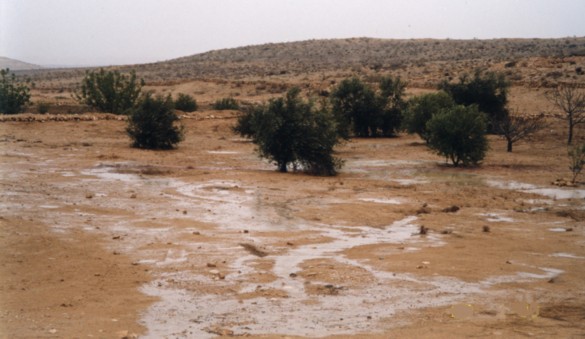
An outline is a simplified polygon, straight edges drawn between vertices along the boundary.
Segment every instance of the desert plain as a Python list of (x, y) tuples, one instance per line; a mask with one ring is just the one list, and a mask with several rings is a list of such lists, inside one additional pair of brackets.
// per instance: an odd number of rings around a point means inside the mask
[[(185, 127), (185, 141), (172, 151), (150, 151), (131, 148), (124, 117), (95, 112), (76, 103), (70, 95), (83, 70), (38, 70), (22, 73), (34, 79), (33, 100), (51, 102), (49, 114), (24, 114), (0, 117), (0, 283), (0, 338), (199, 338), (223, 336), (270, 338), (324, 337), (332, 338), (585, 337), (585, 185), (564, 186), (571, 176), (567, 154), (566, 125), (544, 94), (554, 85), (564, 81), (584, 83), (585, 56), (545, 52), (584, 48), (583, 39), (536, 41), (538, 55), (513, 54), (520, 41), (462, 41), (461, 51), (473, 47), (484, 53), (438, 58), (455, 48), (435, 49), (443, 42), (419, 41), (421, 49), (433, 51), (424, 61), (404, 59), (398, 52), (384, 58), (384, 41), (361, 39), (320, 42), (324, 46), (342, 44), (347, 60), (314, 42), (262, 46), (216, 52), (201, 58), (134, 67), (147, 81), (146, 89), (161, 94), (187, 93), (197, 98), (201, 109), (192, 113), (178, 112)], [(511, 82), (508, 105), (519, 114), (545, 113), (547, 125), (532, 138), (518, 142), (510, 154), (502, 138), (491, 135), (488, 155), (479, 167), (455, 168), (430, 151), (418, 136), (402, 134), (395, 138), (353, 138), (336, 149), (344, 165), (336, 177), (317, 177), (299, 173), (278, 173), (274, 165), (257, 157), (253, 143), (231, 132), (239, 112), (211, 110), (214, 99), (231, 96), (245, 103), (257, 103), (282, 94), (293, 85), (300, 86), (307, 97), (330, 89), (350, 74), (373, 81), (381, 74), (399, 75), (408, 82), (407, 96), (434, 91), (439, 80), (475, 70), (476, 66), (507, 73)], [(261, 53), (289, 51), (307, 51), (281, 64), (266, 62)], [(585, 129), (576, 129), (576, 143), (585, 141)], [(381, 51), (368, 56), (364, 51)]]

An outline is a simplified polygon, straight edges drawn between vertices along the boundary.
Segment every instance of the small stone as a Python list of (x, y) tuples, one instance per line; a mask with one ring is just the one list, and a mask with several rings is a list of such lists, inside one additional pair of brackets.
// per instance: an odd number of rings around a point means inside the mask
[(85, 194), (86, 199), (91, 199), (95, 196), (91, 193), (86, 193), (86, 196)]
[(136, 199), (137, 198), (137, 194), (136, 193), (132, 193), (134, 194), (131, 194), (130, 198), (132, 199)]
[(287, 242), (286, 245), (290, 246), (294, 246), (295, 245), (291, 242)]
[(207, 263), (207, 267), (209, 268), (213, 268), (217, 267), (217, 265), (212, 263)]
[(485, 224), (482, 228), (482, 231), (485, 233), (489, 233), (490, 231), (490, 226), (486, 225)]
[(447, 213), (454, 213), (460, 210), (460, 207), (455, 205), (448, 207), (443, 209), (442, 212)]
[(289, 277), (294, 278), (296, 278), (298, 275), (295, 273), (291, 273), (290, 272)]

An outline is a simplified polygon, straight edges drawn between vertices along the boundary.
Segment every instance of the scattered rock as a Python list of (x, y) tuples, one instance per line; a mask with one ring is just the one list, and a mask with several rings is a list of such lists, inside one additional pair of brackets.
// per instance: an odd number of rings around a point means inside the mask
[(95, 196), (91, 193), (86, 193), (85, 198), (87, 199), (91, 199)]
[(130, 198), (132, 199), (136, 199), (137, 198), (137, 194), (136, 193), (132, 193), (134, 194), (131, 194)]
[(195, 231), (191, 234), (196, 235), (200, 235), (202, 234), (198, 231)]
[(286, 245), (289, 246), (293, 246), (295, 245), (291, 242), (287, 242)]
[(298, 276), (297, 273), (291, 273), (290, 272), (289, 277), (293, 278), (296, 278)]
[(447, 213), (454, 213), (460, 210), (460, 207), (455, 205), (448, 207), (443, 209), (442, 212)]
[(249, 252), (254, 255), (260, 257), (264, 257), (268, 255), (268, 253), (262, 250), (261, 250), (256, 246), (252, 244), (244, 243), (240, 243), (239, 245), (241, 246)]
[(490, 226), (486, 225), (485, 224), (482, 228), (482, 231), (485, 233), (489, 233), (490, 231)]
[(432, 210), (431, 209), (426, 202), (423, 206), (416, 211), (416, 214), (430, 214)]
[(441, 234), (445, 234), (444, 235), (448, 234), (452, 234), (453, 232), (452, 230), (448, 229), (441, 231)]
[(205, 265), (209, 268), (216, 268), (217, 266), (216, 264), (212, 263), (208, 263)]
[(419, 234), (422, 235), (426, 235), (428, 233), (429, 229), (430, 228), (428, 228), (423, 225), (421, 225), (419, 230)]

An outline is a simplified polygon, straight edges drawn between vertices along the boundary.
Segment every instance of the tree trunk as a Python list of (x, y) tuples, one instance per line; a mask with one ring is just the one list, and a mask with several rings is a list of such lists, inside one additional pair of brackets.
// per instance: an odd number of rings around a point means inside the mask
[(512, 152), (513, 144), (514, 143), (510, 140), (508, 140), (507, 143), (507, 152)]
[(280, 163), (279, 166), (279, 171), (283, 173), (286, 173), (287, 171), (287, 164), (285, 161), (284, 163)]
[(573, 129), (574, 125), (571, 123), (569, 124), (568, 139), (568, 145), (571, 145), (572, 144), (573, 134)]

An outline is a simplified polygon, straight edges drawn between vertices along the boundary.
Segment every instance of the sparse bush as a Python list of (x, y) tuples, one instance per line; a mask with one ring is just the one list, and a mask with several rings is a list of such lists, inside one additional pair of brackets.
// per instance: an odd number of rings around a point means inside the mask
[(195, 99), (191, 96), (187, 94), (179, 93), (177, 98), (174, 103), (175, 110), (176, 109), (185, 112), (193, 112), (197, 110), (198, 109), (198, 105)]
[(533, 116), (521, 115), (518, 114), (514, 115), (510, 115), (495, 125), (495, 132), (507, 141), (507, 152), (512, 152), (513, 144), (523, 139), (527, 138), (544, 127), (544, 115)]
[(221, 98), (223, 99), (218, 99), (213, 105), (213, 109), (216, 110), (237, 110), (239, 109), (239, 105), (237, 100), (233, 98)]
[(429, 132), (427, 129), (427, 123), (433, 116), (435, 114), (444, 109), (452, 108), (455, 104), (451, 97), (445, 92), (442, 91), (437, 93), (430, 93), (414, 97), (409, 100), (406, 111), (403, 123), (404, 129), (409, 133), (415, 133), (428, 143), (429, 139)]
[(40, 114), (46, 114), (49, 110), (51, 106), (48, 102), (41, 101), (37, 103), (37, 112)]
[(338, 142), (337, 132), (335, 122), (328, 109), (323, 105), (318, 109), (312, 101), (305, 102), (299, 96), (300, 90), (296, 87), (287, 92), (285, 97), (270, 100), (267, 104), (259, 106), (247, 112), (250, 129), (254, 143), (258, 146), (260, 156), (275, 162), (280, 172), (287, 172), (289, 165), (296, 169), (300, 169), (315, 175), (335, 175), (343, 162), (333, 156), (333, 148)]
[(568, 124), (568, 145), (572, 144), (575, 126), (585, 123), (585, 92), (578, 89), (577, 84), (561, 84), (547, 94), (547, 99), (555, 106), (562, 111), (562, 114), (557, 117), (563, 120), (566, 120)]
[(571, 170), (572, 174), (572, 183), (575, 184), (578, 176), (582, 171), (585, 164), (585, 144), (583, 144), (578, 146), (570, 147), (568, 153), (570, 161), (569, 169)]
[(459, 79), (459, 83), (451, 83), (444, 81), (439, 85), (439, 89), (444, 90), (452, 97), (456, 104), (468, 106), (476, 104), (479, 110), (487, 115), (488, 119), (487, 124), (488, 133), (495, 133), (495, 125), (500, 121), (504, 120), (509, 114), (506, 108), (509, 85), (503, 74), (491, 72), (482, 72), (477, 70), (472, 78), (465, 74)]
[(116, 71), (106, 71), (101, 68), (98, 72), (94, 71), (87, 71), (79, 89), (75, 92), (74, 97), (81, 103), (97, 109), (103, 112), (107, 112), (117, 114), (123, 114), (137, 105), (141, 94), (141, 90), (144, 85), (144, 80), (137, 81), (134, 71), (128, 75), (124, 75)]
[(132, 110), (129, 116), (128, 125), (126, 130), (133, 142), (133, 147), (147, 149), (173, 149), (179, 142), (183, 140), (184, 130), (183, 126), (177, 126), (176, 122), (178, 118), (174, 111), (174, 107), (172, 99), (169, 94), (166, 98), (158, 96), (154, 98), (148, 93), (139, 103), (137, 107)]
[(484, 114), (478, 111), (477, 106), (474, 105), (470, 106), (455, 106), (449, 109), (445, 109), (434, 115), (427, 124), (427, 128), (429, 132), (429, 139), (428, 146), (438, 154), (444, 156), (452, 162), (455, 167), (462, 163), (464, 166), (473, 165), (477, 165), (485, 156), (488, 149), (488, 141), (486, 135), (486, 118)]
[(11, 74), (9, 69), (0, 69), (0, 113), (7, 114), (16, 114), (22, 112), (25, 106), (30, 103), (30, 90), (26, 84), (18, 82), (14, 73)]

